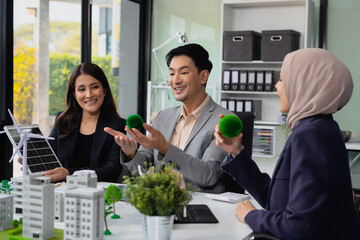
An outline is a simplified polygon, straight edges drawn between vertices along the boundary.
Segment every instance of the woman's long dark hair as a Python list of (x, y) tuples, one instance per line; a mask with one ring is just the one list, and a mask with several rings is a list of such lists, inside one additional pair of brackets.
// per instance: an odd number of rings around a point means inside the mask
[(101, 114), (111, 117), (115, 116), (120, 117), (116, 110), (116, 106), (113, 97), (109, 84), (105, 74), (101, 68), (95, 64), (91, 63), (82, 63), (75, 68), (72, 72), (69, 79), (67, 91), (66, 96), (66, 109), (57, 119), (54, 126), (65, 133), (60, 137), (66, 137), (73, 131), (76, 126), (75, 117), (78, 113), (82, 112), (82, 109), (78, 103), (75, 98), (75, 84), (77, 77), (82, 74), (89, 75), (100, 81), (105, 92), (106, 93), (104, 99), (103, 103), (101, 107)]

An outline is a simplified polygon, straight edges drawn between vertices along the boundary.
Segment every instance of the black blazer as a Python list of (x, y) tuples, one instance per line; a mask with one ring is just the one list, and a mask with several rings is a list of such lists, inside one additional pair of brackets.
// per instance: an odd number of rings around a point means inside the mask
[[(121, 132), (126, 133), (124, 129), (126, 124), (124, 119), (117, 117), (110, 117), (100, 114), (96, 128), (90, 156), (90, 169), (95, 171), (98, 177), (98, 181), (115, 182), (122, 170), (122, 166), (119, 161), (120, 151), (120, 146), (116, 144), (113, 137), (104, 131), (104, 127), (110, 127)], [(65, 138), (59, 138), (64, 133), (54, 126), (50, 134), (50, 137), (54, 137), (55, 140), (49, 140), (49, 142), (60, 161), (63, 167), (68, 169), (70, 174), (79, 169), (69, 168), (70, 164), (70, 161), (75, 161), (77, 160), (72, 158), (74, 157), (76, 143), (80, 128), (82, 114), (80, 113), (75, 118), (76, 126), (73, 132)], [(56, 115), (56, 119), (60, 116), (61, 112)]]
[(253, 210), (246, 215), (245, 222), (256, 232), (269, 232), (282, 239), (360, 239), (360, 218), (356, 215), (352, 197), (352, 191), (348, 158), (342, 134), (337, 123), (333, 120), (332, 115), (317, 115), (301, 119), (293, 131), (284, 147), (274, 171), (272, 179), (265, 173), (261, 173), (255, 163), (244, 150), (233, 159), (228, 158), (222, 165), (222, 169), (231, 174), (258, 202), (265, 210)]

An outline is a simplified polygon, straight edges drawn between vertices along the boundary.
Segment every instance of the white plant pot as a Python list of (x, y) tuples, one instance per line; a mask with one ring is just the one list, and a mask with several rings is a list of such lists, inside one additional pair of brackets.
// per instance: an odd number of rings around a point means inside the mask
[(144, 240), (170, 240), (173, 225), (174, 219), (174, 215), (166, 216), (151, 216), (143, 215), (143, 228)]

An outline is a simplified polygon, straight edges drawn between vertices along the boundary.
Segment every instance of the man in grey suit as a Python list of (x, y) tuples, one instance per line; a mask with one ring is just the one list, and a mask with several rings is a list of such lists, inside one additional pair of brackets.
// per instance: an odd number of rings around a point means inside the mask
[[(175, 107), (160, 111), (154, 121), (153, 126), (144, 123), (142, 127), (150, 133), (149, 138), (136, 129), (124, 128), (133, 140), (120, 132), (105, 127), (105, 131), (114, 136), (116, 141), (122, 148), (120, 160), (131, 172), (137, 170), (138, 165), (144, 166), (144, 162), (151, 162), (155, 166), (162, 163), (171, 163), (176, 166), (176, 170), (181, 173), (186, 183), (191, 183), (192, 187), (204, 192), (220, 193), (225, 190), (221, 177), (220, 164), (227, 153), (215, 144), (214, 130), (220, 119), (219, 114), (229, 115), (233, 113), (216, 104), (206, 92), (206, 86), (212, 66), (208, 53), (203, 47), (197, 44), (188, 44), (171, 50), (166, 57), (169, 68), (169, 84), (176, 100), (183, 102), (182, 106)], [(138, 150), (136, 141), (141, 145)]]

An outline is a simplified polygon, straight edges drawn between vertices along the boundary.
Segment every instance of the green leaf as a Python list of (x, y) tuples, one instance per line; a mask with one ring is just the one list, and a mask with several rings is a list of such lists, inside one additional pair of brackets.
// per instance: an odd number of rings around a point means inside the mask
[(180, 178), (172, 173), (169, 168), (165, 168), (165, 170), (161, 171), (159, 166), (156, 172), (151, 175), (141, 177), (137, 175), (133, 174), (129, 177), (125, 177), (124, 183), (128, 186), (124, 191), (124, 196), (128, 197), (129, 203), (135, 207), (140, 212), (145, 215), (150, 215), (165, 216), (177, 213), (191, 201), (192, 197), (192, 192), (189, 190), (190, 184), (184, 189), (180, 189)]

